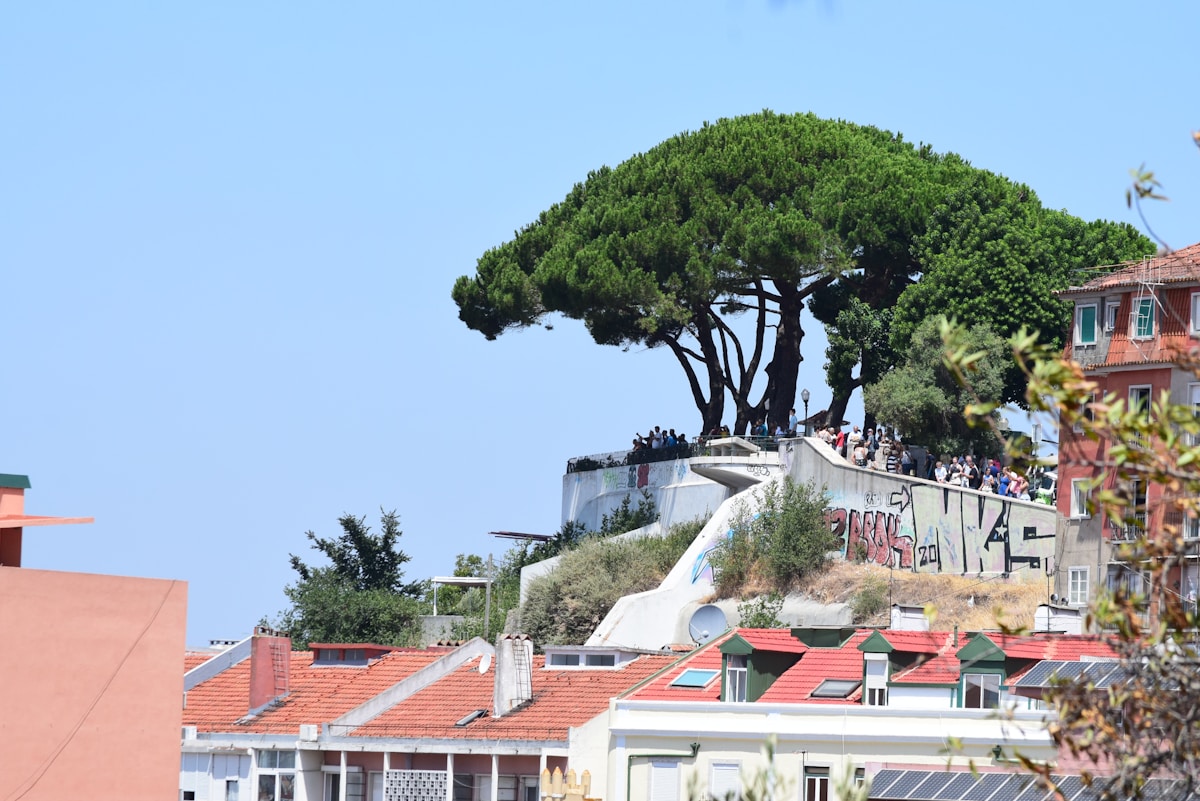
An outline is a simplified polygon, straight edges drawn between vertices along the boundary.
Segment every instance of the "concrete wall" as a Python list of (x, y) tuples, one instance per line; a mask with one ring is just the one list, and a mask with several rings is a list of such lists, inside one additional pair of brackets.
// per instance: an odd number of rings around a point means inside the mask
[[(1053, 507), (855, 467), (816, 438), (784, 441), (779, 450), (779, 464), (794, 480), (826, 488), (831, 498), (826, 520), (841, 539), (841, 554), (859, 555), (876, 564), (919, 572), (1008, 574), (1023, 580), (1043, 580), (1055, 550), (1057, 518)], [(690, 613), (712, 593), (712, 570), (706, 557), (721, 539), (730, 535), (732, 519), (744, 504), (753, 509), (764, 487), (783, 478), (779, 474), (723, 502), (659, 588), (620, 599), (589, 639), (587, 645), (621, 645), (656, 649), (672, 643), (692, 642), (687, 626)]]
[(662, 522), (665, 526), (701, 517), (706, 518), (732, 494), (728, 488), (694, 473), (690, 468), (688, 458), (654, 463), (606, 468), (565, 474), (563, 480), (562, 505), (562, 521), (574, 520), (594, 531), (599, 529), (602, 517), (618, 508), (628, 494), (635, 508), (641, 499), (642, 490), (648, 491), (654, 499)]
[(875, 564), (918, 572), (1008, 574), (1023, 580), (1044, 580), (1046, 569), (1055, 552), (1057, 517), (1052, 507), (919, 479), (857, 468), (815, 439), (789, 441), (782, 452), (793, 479), (826, 487), (831, 497), (827, 518), (832, 530), (841, 538), (843, 555), (862, 557)]
[[(983, 769), (998, 766), (990, 750), (997, 744), (1035, 760), (1053, 760), (1057, 755), (1044, 726), (1044, 712), (1015, 712), (1011, 721), (991, 710), (947, 709), (924, 711), (850, 705), (695, 704), (622, 700), (614, 701), (611, 728), (613, 739), (605, 801), (648, 801), (650, 760), (638, 754), (680, 754), (680, 797), (688, 797), (692, 781), (707, 787), (713, 762), (738, 763), (744, 775), (767, 767), (762, 748), (769, 733), (778, 737), (774, 768), (780, 782), (778, 798), (796, 798), (805, 767), (827, 768), (835, 778), (844, 769), (865, 768), (868, 774), (887, 766), (966, 769), (971, 763)], [(958, 737), (962, 749), (947, 753), (947, 737)], [(701, 745), (695, 759), (689, 756), (691, 742)]]
[(0, 798), (55, 801), (70, 799), (178, 798), (182, 694), (182, 656), (185, 650), (186, 583), (182, 582), (0, 567), (0, 694)]

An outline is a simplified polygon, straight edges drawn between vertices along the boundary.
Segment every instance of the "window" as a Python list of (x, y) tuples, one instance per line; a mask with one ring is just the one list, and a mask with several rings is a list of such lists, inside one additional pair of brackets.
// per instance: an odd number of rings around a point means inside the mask
[(741, 795), (740, 764), (736, 762), (715, 762), (710, 767), (709, 797), (721, 801), (740, 799)]
[(1141, 410), (1148, 417), (1150, 412), (1152, 387), (1149, 385), (1137, 385), (1129, 387), (1129, 394), (1128, 407), (1130, 411)]
[(862, 682), (858, 680), (840, 679), (830, 679), (826, 678), (811, 694), (811, 698), (846, 698), (859, 688)]
[(257, 754), (258, 780), (258, 801), (295, 801), (295, 751), (279, 751), (259, 750)]
[(195, 801), (195, 790), (183, 790), (182, 793), (182, 801)]
[(590, 667), (611, 667), (615, 666), (615, 655), (611, 654), (588, 654), (586, 657), (586, 665)]
[(1144, 597), (1145, 593), (1146, 581), (1144, 575), (1126, 564), (1109, 564), (1106, 580), (1106, 588), (1111, 593), (1121, 592), (1128, 597)]
[(1072, 479), (1071, 486), (1071, 506), (1070, 513), (1072, 518), (1081, 519), (1085, 519), (1090, 517), (1090, 513), (1088, 507), (1088, 501), (1090, 493), (1090, 485), (1091, 479), (1085, 478)]
[(865, 667), (865, 685), (866, 689), (862, 700), (866, 705), (877, 706), (887, 706), (887, 694), (888, 662), (884, 659), (871, 659), (869, 654)]
[(579, 666), (580, 662), (580, 655), (577, 653), (570, 654), (566, 653), (552, 653), (550, 656), (550, 665), (557, 666)]
[(1094, 418), (1094, 411), (1092, 405), (1095, 399), (1095, 394), (1088, 394), (1078, 410), (1079, 418), (1073, 424), (1072, 428), (1075, 433), (1082, 433), (1084, 429), (1084, 421), (1091, 422)]
[(239, 782), (235, 779), (227, 779), (225, 783), (225, 801), (239, 801)]
[(1110, 301), (1105, 304), (1105, 311), (1104, 328), (1105, 332), (1111, 332), (1115, 331), (1119, 307), (1119, 301)]
[(829, 785), (830, 779), (828, 767), (805, 767), (804, 772), (804, 794), (801, 801), (829, 801)]
[(669, 686), (676, 687), (698, 689), (705, 687), (714, 678), (719, 675), (719, 671), (702, 669), (691, 668), (683, 671), (678, 677), (671, 682)]
[(1132, 328), (1131, 335), (1135, 338), (1150, 338), (1154, 337), (1155, 315), (1155, 301), (1153, 297), (1134, 298), (1131, 315), (1132, 319)]
[(1074, 342), (1078, 345), (1094, 345), (1096, 341), (1097, 305), (1093, 304), (1077, 305), (1075, 311), (1075, 321)]
[(1181, 573), (1180, 591), (1183, 597), (1186, 611), (1194, 614), (1197, 610), (1197, 597), (1200, 590), (1200, 565), (1191, 562), (1183, 567)]
[(1193, 336), (1200, 336), (1200, 292), (1192, 292), (1191, 297), (1190, 332)]
[(966, 708), (989, 709), (999, 708), (1000, 675), (990, 674), (966, 673), (963, 677), (963, 701), (962, 706)]
[(747, 700), (747, 691), (748, 671), (746, 657), (742, 655), (728, 655), (726, 666), (726, 693), (725, 700), (731, 702), (743, 702)]
[(1087, 605), (1090, 588), (1089, 566), (1082, 567), (1070, 567), (1068, 573), (1068, 604), (1074, 606)]
[(650, 780), (649, 801), (679, 801), (679, 762), (675, 760), (653, 760), (650, 765)]
[(325, 784), (324, 797), (325, 801), (341, 801), (340, 784), (341, 776), (337, 774), (325, 773)]

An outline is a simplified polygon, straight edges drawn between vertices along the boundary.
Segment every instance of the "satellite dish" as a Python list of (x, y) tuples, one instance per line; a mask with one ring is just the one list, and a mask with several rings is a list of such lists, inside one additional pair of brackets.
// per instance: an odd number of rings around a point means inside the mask
[(696, 609), (689, 621), (688, 628), (691, 638), (699, 645), (706, 643), (714, 637), (724, 632), (728, 626), (725, 614), (719, 607), (711, 604), (705, 604)]
[(491, 653), (484, 653), (481, 658), (478, 669), (481, 674), (487, 673), (491, 663)]

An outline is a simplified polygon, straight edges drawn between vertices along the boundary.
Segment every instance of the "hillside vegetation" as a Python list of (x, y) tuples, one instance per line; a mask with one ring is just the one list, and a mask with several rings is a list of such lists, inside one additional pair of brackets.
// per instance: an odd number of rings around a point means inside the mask
[(810, 599), (822, 603), (845, 603), (855, 611), (855, 624), (864, 626), (889, 625), (891, 603), (934, 608), (930, 627), (935, 630), (979, 630), (996, 629), (1002, 624), (1007, 627), (1033, 627), (1035, 608), (1048, 601), (1045, 581), (1019, 582), (997, 578), (982, 578), (949, 574), (914, 573), (906, 570), (890, 570), (886, 567), (834, 560), (820, 573), (811, 575), (799, 590)]

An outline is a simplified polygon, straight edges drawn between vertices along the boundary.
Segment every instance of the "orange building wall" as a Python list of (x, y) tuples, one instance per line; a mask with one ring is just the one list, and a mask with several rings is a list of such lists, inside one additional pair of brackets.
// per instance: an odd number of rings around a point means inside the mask
[(0, 797), (36, 801), (178, 798), (182, 687), (181, 656), (185, 651), (186, 582), (0, 567), (0, 743)]

